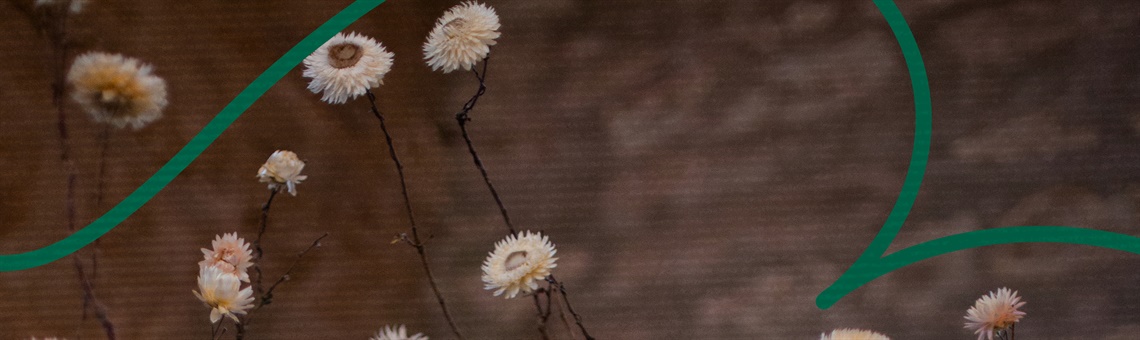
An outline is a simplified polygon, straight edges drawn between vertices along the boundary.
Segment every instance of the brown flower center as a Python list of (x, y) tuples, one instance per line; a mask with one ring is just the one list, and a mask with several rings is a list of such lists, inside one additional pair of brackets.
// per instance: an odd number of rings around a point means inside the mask
[(342, 43), (329, 48), (328, 56), (330, 65), (336, 68), (341, 69), (354, 66), (361, 58), (363, 54), (360, 47), (354, 44), (348, 43)]
[(510, 271), (518, 268), (523, 265), (526, 261), (527, 257), (527, 251), (517, 251), (508, 255), (504, 264), (507, 271)]

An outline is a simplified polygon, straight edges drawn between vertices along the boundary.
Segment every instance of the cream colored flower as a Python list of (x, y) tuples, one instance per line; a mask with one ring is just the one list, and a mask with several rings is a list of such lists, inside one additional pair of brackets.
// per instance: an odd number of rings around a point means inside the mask
[(386, 326), (382, 329), (374, 336), (369, 339), (372, 340), (429, 340), (429, 338), (421, 333), (417, 333), (409, 337), (407, 334), (406, 329), (404, 325), (399, 325), (398, 327)]
[(210, 319), (212, 323), (218, 322), (223, 315), (229, 317), (235, 322), (240, 322), (235, 314), (245, 314), (253, 305), (252, 289), (250, 287), (240, 288), (241, 281), (238, 277), (214, 266), (200, 266), (200, 273), (198, 279), (199, 288), (201, 292), (193, 291), (195, 295), (211, 309)]
[(972, 330), (978, 335), (978, 340), (985, 339), (992, 340), (996, 333), (1010, 328), (1027, 313), (1017, 310), (1027, 302), (1022, 302), (1016, 292), (1003, 287), (978, 299), (973, 306), (967, 312), (965, 328)]
[(199, 266), (212, 266), (216, 267), (224, 272), (238, 276), (241, 281), (250, 282), (247, 269), (253, 265), (252, 252), (250, 248), (250, 244), (243, 239), (237, 237), (237, 232), (217, 236), (212, 242), (212, 250), (204, 248), (201, 249), (204, 255), (204, 260), (199, 262)]
[(557, 266), (554, 262), (558, 259), (553, 257), (556, 252), (554, 245), (550, 243), (547, 236), (527, 231), (516, 235), (511, 235), (496, 244), (496, 248), (489, 255), (482, 266), (483, 274), (482, 279), (487, 290), (495, 290), (494, 296), (506, 294), (506, 298), (513, 298), (520, 293), (530, 293), (538, 288), (538, 283), (550, 275), (551, 269)]
[(394, 54), (387, 51), (382, 45), (371, 38), (355, 33), (348, 34), (338, 33), (304, 60), (305, 69), (302, 77), (313, 78), (307, 88), (314, 93), (323, 92), (322, 101), (334, 104), (342, 104), (349, 100), (365, 94), (368, 89), (375, 88), (383, 84), (382, 80), (385, 74), (391, 70)]
[(96, 121), (110, 124), (118, 128), (131, 125), (135, 130), (162, 117), (162, 111), (168, 103), (165, 81), (152, 74), (152, 67), (137, 60), (120, 55), (97, 52), (89, 52), (76, 58), (67, 75), (67, 80), (73, 89), (71, 97)]
[(821, 340), (890, 340), (889, 337), (879, 333), (867, 330), (855, 329), (846, 328), (848, 329), (838, 329), (834, 330), (829, 334), (825, 333), (821, 335)]
[(270, 190), (276, 190), (282, 184), (286, 185), (288, 191), (291, 195), (296, 196), (296, 185), (308, 177), (300, 174), (305, 165), (298, 157), (295, 153), (285, 150), (276, 150), (260, 168), (257, 175), (259, 178), (260, 182), (267, 183)]
[(499, 19), (494, 10), (488, 6), (471, 1), (454, 7), (449, 10), (438, 20), (436, 25), (430, 33), (423, 47), (427, 64), (433, 71), (442, 69), (445, 74), (458, 69), (466, 70), (470, 69), (480, 60), (486, 57), (490, 51), (490, 47), (496, 44), (495, 39), (499, 38), (501, 34), (498, 30), (500, 26)]

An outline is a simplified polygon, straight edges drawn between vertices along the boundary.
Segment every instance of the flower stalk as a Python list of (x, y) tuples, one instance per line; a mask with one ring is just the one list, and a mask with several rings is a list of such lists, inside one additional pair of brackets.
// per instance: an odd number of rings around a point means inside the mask
[(421, 242), (410, 201), (403, 166), (394, 147), (393, 139), (387, 127), (385, 118), (378, 108), (376, 102), (376, 95), (370, 90), (366, 90), (366, 95), (369, 100), (371, 111), (380, 123), (381, 129), (384, 134), (390, 157), (395, 165), (398, 175), (406, 214), (409, 220), (411, 232), (411, 239), (403, 238), (405, 242), (415, 248), (431, 288), (446, 320), (452, 333), (459, 339), (465, 339), (454, 320), (439, 289), (428, 262), (425, 245)]

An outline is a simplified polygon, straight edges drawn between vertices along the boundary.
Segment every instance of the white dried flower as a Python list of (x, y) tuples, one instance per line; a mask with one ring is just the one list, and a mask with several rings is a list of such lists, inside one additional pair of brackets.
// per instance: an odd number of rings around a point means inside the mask
[(867, 330), (855, 329), (845, 328), (847, 329), (838, 329), (834, 330), (829, 334), (825, 333), (821, 335), (821, 340), (891, 340), (886, 336), (879, 333)]
[(378, 42), (369, 37), (354, 33), (347, 35), (340, 32), (303, 60), (306, 68), (303, 72), (303, 77), (312, 78), (307, 88), (314, 93), (323, 93), (322, 100), (334, 104), (342, 104), (349, 100), (365, 94), (367, 90), (381, 86), (384, 75), (389, 72), (393, 63), (394, 54), (389, 52)]
[(506, 293), (506, 298), (514, 298), (520, 293), (530, 293), (538, 288), (538, 283), (550, 275), (552, 268), (556, 267), (554, 256), (556, 252), (554, 245), (550, 242), (547, 236), (528, 231), (508, 236), (504, 240), (497, 242), (494, 250), (489, 255), (482, 266), (483, 274), (482, 279), (487, 290), (496, 290), (493, 296), (500, 296)]
[(471, 1), (454, 7), (449, 10), (438, 20), (436, 25), (429, 34), (423, 48), (427, 65), (434, 71), (442, 69), (445, 74), (458, 69), (469, 70), (480, 60), (485, 58), (490, 53), (490, 47), (496, 44), (495, 39), (499, 38), (501, 34), (498, 30), (500, 26), (498, 17), (493, 8)]
[(417, 333), (411, 336), (408, 336), (404, 325), (400, 325), (396, 327), (386, 326), (382, 329), (374, 336), (369, 339), (372, 340), (429, 340), (429, 338), (421, 333)]
[(214, 266), (200, 266), (200, 272), (198, 278), (199, 291), (191, 291), (211, 309), (210, 319), (212, 323), (218, 322), (224, 314), (235, 322), (240, 322), (235, 314), (244, 314), (253, 307), (252, 287), (241, 288), (241, 282), (238, 277)]
[(67, 81), (73, 87), (72, 98), (96, 121), (110, 124), (118, 128), (130, 125), (135, 129), (140, 128), (162, 116), (162, 111), (167, 104), (166, 84), (161, 78), (152, 74), (152, 67), (137, 60), (120, 55), (97, 52), (89, 52), (78, 57), (73, 63), (67, 76)]
[(260, 182), (267, 183), (270, 190), (277, 190), (281, 184), (286, 185), (288, 191), (291, 195), (296, 196), (296, 185), (308, 177), (300, 174), (305, 165), (298, 157), (295, 153), (285, 150), (276, 150), (261, 167), (257, 174)]
[(976, 301), (974, 306), (967, 310), (965, 328), (972, 330), (978, 335), (978, 340), (985, 339), (992, 340), (995, 334), (1008, 329), (1020, 320), (1026, 313), (1017, 309), (1026, 304), (1017, 296), (1017, 292), (1003, 287), (980, 298)]

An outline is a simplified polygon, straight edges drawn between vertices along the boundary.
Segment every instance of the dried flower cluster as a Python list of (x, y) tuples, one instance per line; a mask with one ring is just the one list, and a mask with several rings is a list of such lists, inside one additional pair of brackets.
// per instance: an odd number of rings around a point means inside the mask
[(296, 196), (296, 185), (308, 177), (300, 174), (305, 165), (298, 157), (295, 153), (285, 150), (276, 150), (261, 167), (258, 171), (257, 176), (262, 183), (268, 183), (269, 190), (277, 190), (281, 185), (285, 185), (288, 191), (291, 195)]
[(67, 81), (73, 87), (72, 97), (95, 121), (122, 128), (128, 125), (137, 130), (162, 116), (162, 111), (168, 103), (165, 81), (152, 74), (152, 67), (138, 60), (120, 55), (97, 52), (89, 52), (78, 57), (72, 65), (67, 75)]
[(213, 250), (202, 249), (204, 260), (199, 262), (198, 291), (192, 292), (211, 309), (210, 317), (211, 323), (217, 323), (224, 315), (230, 318), (235, 322), (240, 322), (237, 315), (244, 314), (253, 307), (254, 298), (251, 286), (242, 287), (242, 281), (248, 282), (249, 278), (246, 271), (252, 264), (252, 254), (247, 243), (234, 232), (223, 236), (217, 236), (212, 244)]

